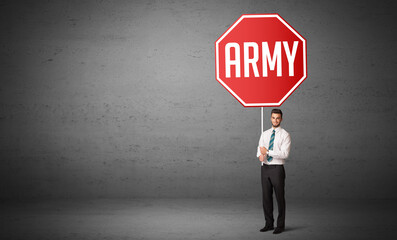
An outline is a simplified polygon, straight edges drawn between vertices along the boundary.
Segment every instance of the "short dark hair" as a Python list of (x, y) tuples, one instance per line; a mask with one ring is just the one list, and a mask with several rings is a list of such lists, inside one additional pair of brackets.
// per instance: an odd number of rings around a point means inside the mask
[(280, 114), (282, 119), (283, 116), (283, 114), (281, 110), (282, 109), (272, 109), (271, 114), (274, 114), (272, 113), (276, 114)]

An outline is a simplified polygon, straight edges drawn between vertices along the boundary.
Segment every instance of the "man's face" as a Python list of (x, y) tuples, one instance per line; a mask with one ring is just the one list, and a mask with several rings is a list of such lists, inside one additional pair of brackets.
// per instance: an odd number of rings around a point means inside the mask
[(271, 120), (273, 128), (274, 127), (279, 127), (282, 120), (281, 115), (281, 114), (272, 113), (271, 116)]

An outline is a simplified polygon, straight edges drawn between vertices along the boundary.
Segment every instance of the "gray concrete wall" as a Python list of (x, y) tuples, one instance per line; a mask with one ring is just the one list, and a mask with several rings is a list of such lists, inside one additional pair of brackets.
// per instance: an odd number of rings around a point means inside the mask
[[(287, 197), (308, 198), (396, 198), (396, 161), (396, 78), (397, 70), (395, 16), (396, 4), (392, 1), (312, 1), (45, 1), (4, 1), (0, 7), (1, 80), (0, 93), (0, 199), (120, 197), (260, 197), (260, 167), (255, 155), (260, 132), (260, 108), (243, 108), (214, 78), (214, 42), (242, 13), (278, 13), (308, 40), (308, 79), (283, 103), (284, 118), (283, 125), (292, 135), (292, 150), (286, 165), (287, 177)], [(266, 121), (271, 109), (265, 108)]]

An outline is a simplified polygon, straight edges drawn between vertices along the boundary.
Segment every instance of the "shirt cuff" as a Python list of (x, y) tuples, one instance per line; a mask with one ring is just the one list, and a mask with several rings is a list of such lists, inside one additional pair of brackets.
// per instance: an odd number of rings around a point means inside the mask
[(258, 145), (258, 150), (256, 152), (256, 157), (259, 157), (261, 154), (262, 156), (261, 149)]
[(273, 157), (273, 155), (274, 151), (272, 150), (268, 150), (267, 155), (271, 157)]
[(258, 145), (257, 152), (257, 156), (258, 158), (261, 154), (260, 151), (260, 147)]

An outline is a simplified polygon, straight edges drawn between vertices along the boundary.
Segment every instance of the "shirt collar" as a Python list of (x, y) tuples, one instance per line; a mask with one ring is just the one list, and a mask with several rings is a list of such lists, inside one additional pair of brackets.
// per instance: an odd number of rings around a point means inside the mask
[(275, 132), (279, 132), (281, 130), (281, 126), (280, 126), (276, 128), (275, 129), (272, 125), (271, 129), (272, 131), (275, 130)]

